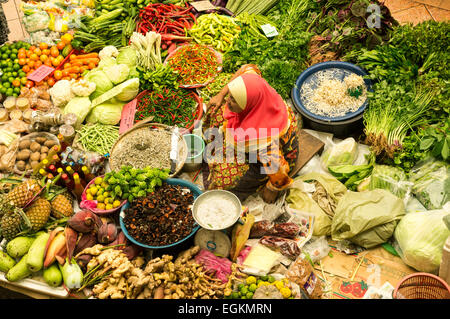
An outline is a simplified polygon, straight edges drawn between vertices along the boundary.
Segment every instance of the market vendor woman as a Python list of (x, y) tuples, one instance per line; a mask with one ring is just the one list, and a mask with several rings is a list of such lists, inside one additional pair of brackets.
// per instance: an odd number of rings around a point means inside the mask
[[(259, 192), (265, 201), (270, 203), (275, 201), (280, 191), (287, 189), (293, 181), (289, 174), (295, 165), (298, 153), (298, 121), (295, 114), (282, 98), (262, 77), (257, 67), (253, 65), (243, 65), (233, 76), (228, 84), (215, 96), (209, 102), (203, 128), (204, 133), (209, 128), (219, 128), (224, 136), (223, 151), (225, 155), (228, 147), (234, 146), (235, 150), (233, 160), (219, 162), (211, 156), (206, 155), (203, 173), (204, 184), (206, 189), (225, 189), (235, 193), (242, 202), (250, 195)], [(243, 149), (236, 145), (245, 145), (245, 160), (240, 159), (237, 150)], [(257, 157), (249, 156), (253, 152)]]

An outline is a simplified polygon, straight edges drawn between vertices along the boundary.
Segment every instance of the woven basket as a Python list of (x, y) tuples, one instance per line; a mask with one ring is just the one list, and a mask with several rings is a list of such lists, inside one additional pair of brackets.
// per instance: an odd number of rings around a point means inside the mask
[[(141, 121), (137, 123), (130, 129), (119, 137), (119, 138), (114, 145), (111, 150), (110, 157), (110, 161), (109, 160), (111, 170), (116, 171), (120, 170), (120, 167), (115, 167), (113, 161), (111, 161), (115, 155), (116, 146), (120, 143), (119, 142), (126, 138), (129, 133), (136, 130), (152, 128), (167, 129), (171, 127), (169, 126), (158, 123), (151, 123), (152, 117)], [(178, 144), (178, 159), (177, 166), (174, 173), (168, 176), (171, 178), (175, 176), (180, 173), (187, 158), (188, 150), (186, 142), (180, 133)]]
[(415, 273), (407, 276), (402, 279), (397, 286), (394, 291), (393, 296), (394, 299), (450, 299), (450, 287), (444, 280), (437, 276), (427, 273), (419, 272), (421, 273)]

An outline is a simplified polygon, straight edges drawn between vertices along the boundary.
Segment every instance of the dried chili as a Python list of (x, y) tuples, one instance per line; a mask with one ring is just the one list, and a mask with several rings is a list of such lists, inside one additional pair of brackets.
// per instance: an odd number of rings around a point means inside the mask
[(191, 206), (194, 200), (193, 193), (184, 191), (179, 185), (171, 185), (164, 183), (153, 192), (145, 197), (135, 199), (125, 211), (124, 223), (127, 231), (136, 240), (144, 244), (152, 246), (163, 246), (175, 243), (187, 237), (193, 230), (195, 222), (192, 216)]

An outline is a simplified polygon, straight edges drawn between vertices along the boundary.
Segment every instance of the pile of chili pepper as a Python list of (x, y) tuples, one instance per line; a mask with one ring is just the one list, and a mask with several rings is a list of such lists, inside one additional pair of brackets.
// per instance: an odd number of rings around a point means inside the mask
[(189, 127), (194, 123), (195, 117), (198, 106), (198, 100), (196, 99), (196, 95), (193, 91), (182, 89), (172, 89), (167, 87), (157, 91), (148, 91), (138, 100), (134, 120), (136, 122), (152, 116), (154, 122), (170, 126)]
[(196, 20), (195, 16), (191, 11), (194, 7), (184, 7), (171, 4), (153, 3), (155, 4), (150, 4), (140, 10), (139, 15), (139, 20), (136, 27), (136, 31), (145, 35), (149, 31), (153, 31), (161, 34), (162, 38), (161, 47), (164, 51), (171, 46), (176, 48), (176, 42), (184, 42), (190, 40), (186, 36), (186, 30), (190, 29), (195, 24)]
[(218, 73), (220, 64), (216, 53), (208, 46), (200, 44), (192, 44), (179, 47), (175, 53), (168, 58), (168, 64), (176, 71), (178, 71), (178, 77), (180, 85), (198, 85), (205, 84), (210, 80)]
[(132, 201), (130, 207), (125, 210), (124, 224), (129, 234), (135, 239), (141, 243), (152, 246), (163, 246), (175, 243), (185, 238), (192, 232), (195, 222), (192, 215), (191, 206), (194, 200), (192, 192), (185, 192), (180, 186), (163, 183), (160, 187), (156, 188), (154, 192), (144, 197), (138, 198)]

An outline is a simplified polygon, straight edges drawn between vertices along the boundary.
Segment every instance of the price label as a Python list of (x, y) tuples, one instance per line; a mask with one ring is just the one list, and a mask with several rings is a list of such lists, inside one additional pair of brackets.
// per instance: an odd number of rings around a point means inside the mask
[(123, 107), (121, 115), (121, 118), (119, 130), (119, 134), (122, 134), (129, 130), (134, 124), (134, 119), (136, 111), (137, 101), (137, 99), (134, 99), (128, 103)]
[(27, 76), (28, 79), (37, 82), (39, 82), (43, 80), (50, 74), (55, 70), (55, 68), (44, 65), (42, 65), (33, 72)]
[(266, 25), (261, 25), (261, 29), (262, 29), (264, 33), (267, 38), (273, 37), (278, 35), (278, 31), (277, 30), (273, 25), (269, 24), (264, 24)]
[(204, 11), (217, 9), (216, 8), (209, 0), (204, 1), (203, 0), (201, 1), (194, 1), (189, 3), (199, 12)]

